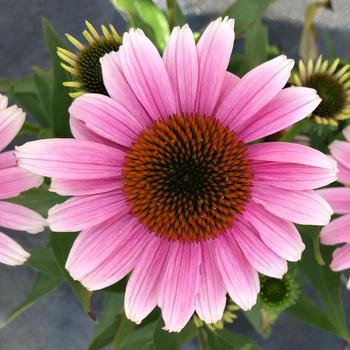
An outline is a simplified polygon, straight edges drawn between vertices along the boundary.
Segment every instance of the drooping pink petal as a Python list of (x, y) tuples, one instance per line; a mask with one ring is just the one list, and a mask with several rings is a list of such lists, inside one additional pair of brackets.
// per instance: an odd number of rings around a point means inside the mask
[(119, 50), (120, 61), (123, 74), (135, 95), (152, 119), (157, 119), (171, 116), (176, 110), (175, 99), (169, 77), (162, 59), (153, 43), (146, 37), (140, 29), (131, 29), (129, 33), (125, 33), (123, 37), (123, 44)]
[(189, 243), (173, 242), (170, 249), (163, 276), (160, 285), (158, 297), (158, 304), (161, 309), (162, 314), (165, 324), (164, 329), (173, 332), (179, 332), (185, 326), (192, 316), (195, 310), (195, 299), (198, 292), (200, 274), (199, 270), (201, 259), (200, 243)]
[(272, 185), (276, 187), (292, 190), (306, 190), (318, 188), (325, 186), (337, 180), (337, 173), (326, 168), (319, 167), (301, 164), (282, 162), (258, 161), (253, 160), (250, 164), (252, 171), (254, 174), (254, 181)]
[(22, 146), (16, 148), (16, 154), (19, 166), (40, 175), (68, 179), (97, 179), (113, 177), (121, 175), (121, 170), (124, 156), (124, 152), (118, 149), (94, 142), (70, 139), (49, 139), (29, 142)]
[(9, 168), (1, 169), (1, 163), (0, 165), (0, 199), (10, 198), (18, 196), (22, 192), (26, 191), (31, 188), (38, 187), (42, 184), (43, 180), (41, 176), (36, 175), (16, 166)]
[[(27, 260), (29, 258), (30, 254), (23, 249), (19, 244), (5, 234), (0, 231), (0, 263), (3, 263), (12, 266), (20, 265), (24, 264)], [(1, 103), (1, 98), (0, 101)]]
[(9, 168), (16, 167), (17, 165), (15, 153), (14, 151), (7, 151), (9, 152), (4, 152), (0, 153), (0, 169), (4, 169)]
[(288, 59), (284, 56), (279, 56), (259, 66), (247, 73), (231, 91), (218, 107), (215, 112), (215, 116), (228, 125), (234, 130), (256, 113), (268, 103), (282, 90), (289, 78), (294, 62)]
[(350, 144), (349, 142), (336, 140), (329, 147), (329, 148), (333, 157), (339, 162), (348, 167), (348, 164), (350, 164)]
[(195, 105), (198, 81), (198, 63), (197, 50), (192, 31), (186, 23), (182, 28), (176, 27), (173, 30), (164, 52), (163, 57), (166, 69), (168, 73), (175, 96), (176, 108), (176, 113), (192, 114), (195, 110)]
[(75, 139), (80, 140), (91, 141), (107, 145), (108, 146), (116, 147), (116, 144), (106, 139), (99, 135), (98, 135), (86, 126), (85, 122), (71, 116), (70, 119), (70, 127), (72, 134), (73, 135)]
[(202, 259), (200, 269), (200, 280), (197, 297), (195, 302), (196, 312), (203, 321), (207, 323), (215, 323), (222, 319), (226, 303), (226, 289), (224, 284), (217, 264), (215, 250), (214, 246), (211, 241), (201, 241)]
[(261, 204), (269, 211), (273, 214), (281, 218), (298, 224), (309, 225), (318, 225), (323, 226), (329, 223), (333, 211), (329, 205), (320, 195), (315, 192), (310, 190), (298, 191), (291, 191), (260, 183), (254, 183), (254, 187), (252, 189), (252, 197), (255, 202)]
[(141, 123), (145, 125), (152, 120), (140, 102), (135, 95), (122, 71), (119, 52), (111, 52), (100, 59), (104, 84), (110, 97), (118, 104), (125, 109)]
[(231, 92), (231, 91), (237, 84), (240, 80), (240, 78), (232, 73), (231, 73), (227, 71), (224, 75), (224, 78), (221, 89), (218, 99), (217, 104), (217, 106), (220, 106), (221, 104), (225, 99)]
[(262, 143), (247, 146), (248, 152), (247, 158), (253, 160), (268, 161), (279, 162), (279, 164), (286, 163), (301, 164), (323, 168), (328, 169), (333, 173), (337, 173), (337, 165), (335, 161), (319, 151), (303, 145), (284, 142), (266, 142)]
[(239, 135), (240, 139), (247, 143), (272, 134), (282, 130), (305, 118), (313, 112), (321, 101), (320, 97), (317, 94), (316, 90), (304, 87), (290, 87), (282, 90), (266, 105), (260, 110), (248, 119), (236, 131)]
[(52, 178), (50, 187), (49, 191), (58, 193), (63, 196), (74, 196), (91, 195), (108, 192), (114, 190), (120, 189), (122, 186), (121, 177), (111, 177), (109, 178), (100, 179), (82, 180), (73, 180), (56, 178)]
[(33, 234), (37, 233), (42, 232), (47, 224), (45, 219), (40, 215), (34, 211), (23, 206), (11, 203), (0, 201), (0, 226), (3, 227), (16, 230), (25, 231)]
[(74, 197), (61, 204), (56, 205), (49, 210), (48, 222), (52, 231), (59, 232), (65, 232), (69, 231), (73, 232), (83, 230), (95, 226), (112, 217), (128, 211), (128, 207), (124, 195), (121, 191), (113, 191), (107, 193), (85, 196)]
[(350, 186), (350, 164), (349, 167), (348, 167), (339, 161), (338, 162), (337, 164), (339, 172), (337, 173), (338, 181), (348, 186)]
[[(17, 134), (21, 128), (25, 120), (25, 112), (23, 112), (21, 108), (19, 108), (15, 105), (8, 108), (0, 110), (0, 151), (4, 149), (14, 138)], [(0, 94), (0, 98), (2, 98), (2, 104), (7, 105), (7, 98), (4, 99)]]
[(228, 233), (224, 233), (213, 242), (216, 246), (216, 255), (219, 269), (225, 285), (231, 298), (238, 306), (244, 310), (249, 310), (254, 306), (257, 300), (257, 295), (259, 291), (259, 279), (257, 271), (250, 265), (240, 248), (238, 244), (232, 236), (228, 237)]
[(3, 110), (7, 109), (8, 104), (8, 100), (7, 96), (0, 94), (0, 112), (5, 111)]
[(333, 258), (330, 267), (333, 271), (341, 271), (350, 268), (350, 244), (347, 244), (340, 248), (337, 248), (333, 253)]
[(197, 94), (196, 112), (202, 115), (212, 115), (222, 88), (222, 86), (230, 59), (234, 41), (234, 20), (226, 18), (222, 19), (220, 18), (215, 21), (210, 23), (199, 39), (197, 47), (199, 66), (199, 78)]
[(262, 205), (252, 202), (247, 205), (243, 216), (244, 220), (254, 226), (263, 242), (273, 251), (278, 255), (287, 260), (292, 261), (297, 261), (301, 259), (302, 252), (305, 248), (299, 233), (293, 224), (278, 217), (272, 214), (263, 207)]
[(141, 131), (143, 126), (123, 107), (119, 105), (112, 99), (110, 97), (98, 94), (85, 94), (73, 101), (69, 110), (71, 117), (83, 121), (88, 128), (100, 136), (122, 146), (129, 147), (137, 136)]
[(160, 289), (160, 282), (164, 273), (164, 267), (168, 254), (169, 249), (172, 244), (170, 241), (154, 236), (141, 255), (132, 273), (127, 285), (125, 295), (125, 307), (124, 307), (126, 316), (135, 323), (140, 324), (145, 317), (157, 306), (159, 287)]
[(106, 222), (93, 228), (81, 232), (74, 243), (67, 260), (66, 267), (73, 278), (80, 281), (90, 291), (102, 289), (115, 283), (124, 277), (133, 269), (141, 254), (145, 247), (152, 237), (150, 232), (134, 218), (127, 215), (115, 219), (107, 220)]
[(328, 188), (320, 190), (318, 192), (331, 206), (335, 214), (343, 214), (350, 213), (350, 188)]
[(321, 243), (327, 245), (332, 245), (342, 243), (350, 243), (350, 216), (349, 214), (335, 219), (321, 230), (320, 237)]
[(259, 272), (265, 275), (276, 278), (282, 278), (285, 273), (287, 272), (288, 268), (286, 260), (273, 252), (259, 237), (257, 233), (250, 224), (236, 221), (232, 227), (231, 232), (251, 266)]

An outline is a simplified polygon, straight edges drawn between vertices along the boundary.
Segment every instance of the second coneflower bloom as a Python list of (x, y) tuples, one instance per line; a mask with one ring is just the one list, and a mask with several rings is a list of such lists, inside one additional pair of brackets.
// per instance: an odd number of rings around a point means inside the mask
[(85, 92), (102, 94), (106, 95), (108, 94), (103, 82), (100, 60), (104, 55), (113, 51), (117, 51), (122, 42), (120, 37), (113, 25), (109, 25), (109, 31), (106, 26), (102, 25), (101, 28), (103, 34), (101, 36), (94, 27), (87, 21), (85, 22), (87, 29), (83, 31), (83, 36), (87, 41), (87, 45), (83, 44), (78, 40), (69, 34), (66, 34), (67, 39), (79, 50), (75, 53), (60, 47), (56, 50), (58, 55), (63, 61), (60, 65), (72, 75), (73, 80), (64, 83), (64, 85), (74, 89), (75, 91), (70, 93), (71, 97), (75, 98), (81, 95)]
[(323, 60), (321, 55), (315, 62), (310, 59), (306, 64), (301, 59), (299, 62), (298, 71), (293, 76), (292, 83), (298, 86), (303, 86), (315, 89), (322, 100), (318, 107), (309, 115), (311, 119), (318, 124), (323, 125), (337, 126), (340, 121), (350, 118), (350, 65), (341, 63), (339, 59), (333, 61)]
[(210, 24), (196, 44), (190, 27), (174, 28), (163, 57), (141, 30), (132, 30), (123, 36), (123, 43), (118, 52), (105, 55), (101, 61), (104, 84), (110, 97), (99, 94), (85, 94), (75, 100), (70, 109), (72, 131), (76, 139), (56, 139), (35, 141), (18, 148), (17, 155), (21, 167), (52, 178), (51, 190), (74, 198), (51, 209), (48, 220), (53, 232), (81, 231), (71, 250), (66, 267), (74, 279), (78, 280), (90, 290), (98, 290), (113, 284), (132, 271), (125, 293), (125, 312), (130, 319), (139, 323), (158, 305), (161, 309), (166, 330), (180, 332), (195, 311), (204, 322), (214, 323), (223, 318), (227, 292), (238, 306), (247, 311), (255, 304), (259, 290), (259, 273), (280, 279), (287, 270), (287, 260), (294, 261), (300, 259), (304, 246), (299, 234), (292, 222), (300, 224), (323, 225), (328, 224), (332, 211), (326, 201), (312, 190), (335, 181), (336, 163), (318, 151), (301, 145), (276, 142), (248, 145), (253, 141), (282, 130), (310, 114), (321, 102), (314, 89), (300, 87), (284, 89), (294, 63), (282, 55), (252, 70), (241, 79), (226, 71), (230, 59), (234, 39), (233, 20), (220, 19)]

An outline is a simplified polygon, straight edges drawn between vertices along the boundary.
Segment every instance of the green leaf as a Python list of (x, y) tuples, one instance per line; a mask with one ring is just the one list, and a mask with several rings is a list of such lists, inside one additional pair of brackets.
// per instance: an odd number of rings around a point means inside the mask
[(58, 195), (52, 192), (48, 191), (48, 184), (44, 184), (39, 188), (35, 188), (30, 190), (23, 193), (19, 196), (15, 198), (9, 199), (11, 202), (25, 206), (36, 211), (42, 215), (46, 217), (49, 209), (58, 203), (63, 202), (66, 198)]
[(294, 316), (307, 323), (315, 327), (327, 332), (337, 335), (337, 331), (335, 327), (332, 323), (328, 316), (308, 297), (303, 293), (301, 293), (298, 300), (296, 304), (290, 307), (287, 311)]
[(46, 115), (50, 122), (50, 125), (52, 122), (52, 112), (51, 107), (52, 87), (53, 83), (52, 76), (48, 75), (44, 73), (38, 73), (34, 75), (34, 80), (38, 91), (41, 104), (43, 107)]
[(136, 327), (135, 323), (134, 323), (126, 318), (125, 314), (124, 313), (119, 316), (119, 321), (117, 329), (113, 340), (113, 344), (112, 349), (115, 350), (120, 350), (124, 342), (124, 341), (128, 336), (135, 328)]
[(124, 294), (120, 293), (108, 292), (104, 292), (103, 307), (101, 317), (98, 321), (95, 333), (92, 340), (86, 350), (98, 350), (112, 343), (117, 328), (118, 322), (118, 313), (123, 307)]
[(245, 40), (245, 49), (243, 70), (243, 74), (247, 72), (253, 68), (267, 60), (268, 36), (267, 29), (259, 19), (246, 31)]
[(7, 78), (0, 78), (0, 92), (5, 93), (7, 94), (9, 90), (10, 89), (12, 84), (12, 80)]
[(180, 349), (180, 344), (181, 346), (179, 335), (175, 333), (170, 333), (163, 330), (162, 329), (163, 324), (163, 320), (159, 320), (155, 329), (154, 334), (154, 346), (156, 350), (161, 350), (165, 349), (170, 350), (176, 350)]
[(182, 26), (186, 23), (186, 19), (177, 1), (178, 0), (167, 0), (167, 7), (168, 11), (167, 16), (168, 14), (168, 20), (170, 28), (171, 29), (176, 26)]
[(237, 38), (241, 35), (262, 16), (266, 9), (274, 0), (237, 0), (225, 10), (222, 16), (227, 16), (235, 19), (235, 31)]
[(112, 0), (113, 5), (115, 6), (117, 10), (125, 12), (127, 14), (130, 26), (140, 28), (144, 31), (147, 36), (151, 39), (161, 52), (163, 51), (169, 38), (170, 32), (168, 22), (164, 14), (158, 6), (151, 0)]
[(91, 308), (91, 303), (92, 293), (87, 290), (83, 285), (73, 279), (69, 274), (65, 268), (66, 261), (70, 250), (77, 235), (78, 234), (72, 233), (50, 233), (49, 237), (49, 241), (57, 261), (59, 267), (66, 277), (67, 280), (72, 289), (79, 300), (84, 310), (90, 314), (93, 319), (94, 317)]
[(259, 350), (260, 348), (255, 343), (252, 339), (241, 334), (234, 333), (226, 329), (218, 330), (214, 332), (210, 331), (207, 331), (208, 340), (209, 348), (211, 350), (223, 350), (221, 349), (230, 350)]
[(50, 276), (63, 279), (64, 275), (58, 265), (52, 250), (51, 247), (45, 247), (41, 248), (37, 248), (30, 251), (31, 255), (29, 259), (26, 264), (44, 274), (50, 275)]
[(122, 350), (153, 350), (155, 349), (153, 343), (153, 334), (158, 323), (157, 321), (152, 323), (151, 323), (137, 329), (133, 332), (132, 336), (128, 337), (125, 341), (121, 349)]
[(318, 235), (320, 228), (318, 227), (307, 227), (299, 227), (301, 232), (304, 232), (303, 237), (306, 248), (301, 261), (299, 265), (313, 286), (322, 304), (325, 313), (334, 326), (337, 332), (337, 335), (349, 341), (350, 337), (346, 323), (343, 305), (340, 292), (341, 282), (341, 278), (340, 273), (337, 273), (330, 270), (329, 265), (333, 249), (329, 247), (322, 246), (322, 256), (326, 262), (326, 266), (319, 265), (315, 259), (314, 252), (313, 235)]
[(47, 294), (54, 290), (62, 281), (62, 279), (50, 276), (50, 275), (38, 273), (33, 285), (30, 293), (27, 297), (25, 301), (13, 310), (0, 324), (0, 328), (3, 328), (11, 322), (20, 315), (32, 305), (42, 297)]
[(68, 93), (68, 89), (63, 86), (63, 82), (71, 80), (69, 74), (61, 67), (59, 58), (56, 53), (57, 47), (65, 48), (65, 45), (48, 21), (45, 18), (42, 22), (43, 33), (52, 63), (53, 79), (53, 84), (51, 96), (51, 108), (50, 108), (53, 121), (53, 127), (56, 137), (70, 137), (69, 116), (68, 109), (72, 101)]

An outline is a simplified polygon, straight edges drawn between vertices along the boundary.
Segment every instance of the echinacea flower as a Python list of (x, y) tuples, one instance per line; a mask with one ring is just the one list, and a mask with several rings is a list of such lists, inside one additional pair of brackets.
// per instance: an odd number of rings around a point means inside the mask
[(233, 20), (223, 19), (212, 22), (204, 32), (196, 45), (190, 27), (174, 28), (162, 58), (149, 39), (138, 29), (124, 34), (123, 43), (118, 52), (105, 55), (101, 60), (104, 83), (110, 97), (97, 94), (85, 94), (75, 100), (70, 109), (71, 127), (75, 139), (54, 139), (31, 142), (17, 149), (19, 164), (24, 168), (52, 178), (51, 191), (74, 197), (50, 210), (48, 219), (51, 229), (58, 232), (81, 231), (70, 252), (66, 266), (72, 277), (92, 291), (104, 288), (115, 283), (132, 271), (125, 293), (125, 312), (130, 319), (139, 324), (157, 305), (161, 308), (166, 330), (180, 332), (195, 311), (204, 322), (215, 323), (223, 317), (227, 291), (234, 302), (245, 311), (256, 303), (259, 286), (258, 272), (280, 279), (287, 270), (287, 260), (294, 261), (300, 259), (304, 245), (293, 223), (323, 225), (328, 223), (332, 212), (326, 201), (312, 190), (336, 180), (336, 163), (320, 152), (301, 145), (276, 142), (246, 145), (251, 142), (283, 129), (309, 115), (321, 101), (314, 90), (302, 87), (284, 89), (294, 62), (282, 55), (252, 70), (241, 79), (226, 71), (234, 42)]
[[(43, 231), (46, 221), (37, 213), (29, 209), (19, 205), (4, 201), (2, 200), (16, 197), (22, 192), (34, 187), (39, 187), (44, 179), (40, 176), (36, 175), (18, 167), (14, 153), (10, 151), (0, 153), (0, 227), (16, 230), (25, 231), (33, 234)], [(3, 151), (6, 146), (11, 142), (23, 125), (25, 118), (25, 114), (21, 109), (16, 106), (7, 107), (8, 103), (7, 97), (0, 94), (0, 151)], [(6, 234), (0, 232), (0, 262), (9, 265), (21, 265), (28, 259), (29, 255), (22, 247)]]
[[(333, 220), (328, 226), (323, 228), (320, 235), (321, 243), (328, 245), (334, 245), (343, 244), (343, 246), (336, 249), (333, 254), (333, 258), (330, 266), (332, 270), (337, 271), (345, 270), (350, 268), (350, 187), (350, 127), (347, 127), (342, 131), (346, 141), (334, 141), (329, 147), (332, 155), (338, 163), (339, 170), (338, 177), (338, 181), (346, 186), (344, 187), (335, 187), (319, 190), (319, 192), (329, 203), (336, 214), (343, 215)], [(350, 280), (349, 278), (348, 287), (350, 290)]]
[(109, 24), (110, 32), (105, 25), (101, 25), (101, 28), (103, 35), (100, 35), (94, 27), (87, 21), (85, 21), (87, 29), (83, 31), (83, 36), (88, 42), (85, 46), (78, 40), (69, 34), (65, 34), (67, 38), (78, 50), (77, 54), (63, 48), (57, 48), (57, 54), (65, 63), (61, 62), (61, 66), (73, 76), (73, 80), (62, 84), (77, 90), (69, 95), (74, 98), (79, 96), (86, 92), (103, 94), (107, 95), (107, 92), (103, 83), (100, 60), (104, 55), (113, 51), (117, 51), (122, 42), (120, 37), (113, 25)]
[(318, 107), (314, 110), (310, 116), (312, 120), (321, 125), (337, 126), (339, 121), (350, 118), (350, 65), (341, 63), (338, 58), (333, 61), (323, 60), (321, 55), (315, 62), (310, 59), (305, 63), (300, 59), (298, 72), (293, 75), (292, 83), (298, 86), (303, 86), (315, 89), (322, 100)]

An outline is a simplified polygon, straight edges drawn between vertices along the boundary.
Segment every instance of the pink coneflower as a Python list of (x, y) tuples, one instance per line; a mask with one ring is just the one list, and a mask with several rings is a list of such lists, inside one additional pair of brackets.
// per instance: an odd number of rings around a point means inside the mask
[[(17, 166), (14, 152), (2, 152), (0, 155), (0, 227), (24, 231), (31, 233), (37, 233), (43, 230), (45, 225), (45, 220), (37, 213), (25, 207), (11, 203), (2, 201), (5, 199), (16, 197), (22, 192), (34, 187), (40, 186), (43, 180), (42, 176), (35, 175)], [(25, 119), (25, 114), (21, 109), (16, 106), (7, 107), (8, 103), (7, 97), (0, 94), (0, 152), (14, 139), (23, 124)], [(9, 265), (21, 265), (28, 259), (29, 255), (22, 247), (11, 238), (0, 231), (0, 262)]]
[[(350, 187), (326, 188), (318, 191), (329, 203), (336, 214), (346, 214), (335, 219), (327, 226), (322, 229), (320, 237), (322, 243), (326, 245), (345, 244), (341, 247), (336, 249), (333, 254), (333, 258), (330, 266), (332, 270), (337, 271), (345, 270), (350, 268)], [(346, 186), (350, 186), (350, 127), (348, 127), (342, 131), (346, 141), (334, 141), (329, 147), (332, 155), (338, 163), (339, 172), (338, 177), (338, 181), (342, 183)], [(350, 279), (348, 282), (348, 287), (350, 290)]]
[(154, 46), (141, 30), (133, 30), (125, 34), (119, 52), (106, 55), (101, 59), (104, 83), (110, 97), (97, 94), (86, 94), (75, 100), (70, 109), (72, 131), (76, 139), (57, 139), (32, 142), (18, 148), (19, 163), (22, 167), (52, 178), (51, 191), (74, 197), (49, 211), (49, 223), (53, 231), (81, 231), (70, 253), (66, 266), (71, 275), (90, 290), (97, 290), (112, 285), (132, 271), (126, 290), (125, 301), (126, 315), (138, 324), (158, 305), (161, 309), (166, 330), (180, 332), (195, 311), (204, 322), (213, 323), (221, 319), (225, 307), (226, 293), (244, 310), (250, 309), (256, 302), (259, 286), (258, 272), (280, 279), (287, 270), (287, 261), (299, 260), (304, 247), (298, 232), (292, 223), (319, 225), (328, 224), (332, 212), (326, 200), (311, 190), (335, 181), (336, 163), (321, 153), (305, 146), (285, 143), (246, 144), (283, 129), (307, 116), (321, 102), (315, 91), (308, 88), (290, 88), (282, 90), (289, 77), (294, 62), (282, 56), (261, 65), (240, 79), (227, 71), (234, 40), (233, 20), (220, 19), (210, 24), (196, 45), (190, 27), (174, 28), (162, 59)]

